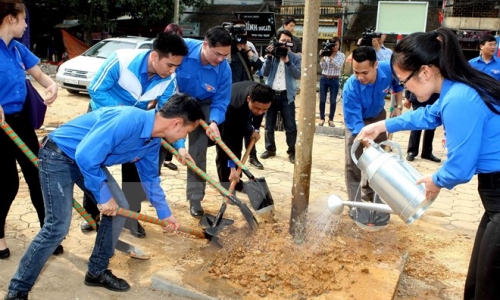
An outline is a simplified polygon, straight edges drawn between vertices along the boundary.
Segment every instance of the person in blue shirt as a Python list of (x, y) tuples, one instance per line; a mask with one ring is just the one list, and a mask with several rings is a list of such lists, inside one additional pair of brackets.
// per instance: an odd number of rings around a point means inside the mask
[[(191, 39), (184, 39), (189, 50), (176, 72), (179, 92), (188, 94), (199, 100), (205, 115), (205, 119), (211, 130), (219, 137), (218, 125), (224, 122), (226, 111), (230, 101), (232, 80), (230, 67), (227, 59), (231, 52), (232, 39), (228, 31), (221, 27), (215, 27), (208, 30), (203, 41)], [(193, 217), (201, 218), (204, 214), (201, 202), (205, 195), (205, 181), (192, 171), (188, 169), (186, 196), (190, 204), (190, 213)], [(209, 140), (208, 135), (203, 128), (199, 127), (189, 134), (189, 153), (199, 168), (206, 172), (206, 154)], [(178, 147), (184, 147), (180, 141)]]
[[(27, 27), (25, 19), (26, 15), (26, 8), (21, 0), (8, 1), (0, 0), (0, 124), (7, 122), (10, 126), (34, 154), (38, 156), (38, 140), (31, 121), (29, 106), (29, 101), (27, 97), (26, 72), (45, 88), (43, 97), (47, 106), (55, 101), (58, 93), (58, 86), (48, 75), (44, 74), (38, 65), (39, 60), (26, 46), (13, 39), (22, 37)], [(0, 168), (2, 175), (2, 191), (0, 195), (0, 259), (6, 259), (11, 255), (4, 234), (6, 218), (19, 189), (19, 176), (17, 167), (18, 163), (29, 188), (31, 201), (36, 210), (40, 226), (44, 225), (45, 212), (43, 199), (41, 191), (38, 170), (19, 148), (12, 142), (7, 134), (0, 132)], [(56, 254), (64, 252), (61, 245)]]
[(171, 143), (183, 138), (197, 127), (203, 114), (198, 102), (188, 95), (176, 94), (158, 111), (148, 111), (126, 106), (102, 108), (80, 116), (63, 125), (50, 134), (43, 142), (40, 152), (39, 166), (46, 211), (45, 224), (27, 248), (11, 281), (6, 299), (26, 299), (50, 255), (69, 231), (72, 214), (72, 200), (75, 183), (85, 192), (92, 193), (98, 203), (99, 210), (102, 216), (94, 248), (90, 257), (84, 283), (90, 286), (99, 286), (114, 291), (127, 291), (131, 286), (123, 279), (117, 278), (108, 268), (109, 260), (113, 253), (112, 236), (113, 219), (122, 217), (116, 216), (117, 207), (127, 204), (123, 194), (107, 169), (108, 167), (129, 162), (135, 162), (148, 198), (156, 210), (159, 219), (170, 222), (163, 230), (170, 232), (177, 230), (179, 225), (167, 203), (158, 173), (158, 156), (162, 138)]
[(500, 80), (500, 58), (495, 57), (494, 54), (497, 48), (497, 43), (495, 37), (491, 35), (486, 34), (479, 40), (480, 54), (478, 57), (468, 60), (471, 66), (489, 75), (498, 80)]
[[(391, 89), (395, 92), (396, 104), (391, 116), (396, 116), (401, 114), (402, 110), (402, 93), (403, 89), (392, 76), (391, 66), (389, 61), (377, 61), (376, 52), (373, 47), (361, 46), (353, 51), (353, 68), (354, 74), (345, 82), (343, 93), (343, 108), (345, 127), (345, 177), (349, 201), (357, 201), (356, 199), (360, 198), (365, 201), (374, 201), (374, 193), (365, 180), (362, 181), (360, 169), (357, 167), (351, 157), (351, 150), (354, 140), (361, 130), (363, 126), (382, 120), (386, 120), (385, 99), (386, 95)], [(389, 220), (389, 215), (379, 214), (380, 218), (375, 220), (378, 226), (386, 225)], [(364, 214), (363, 210), (358, 209), (359, 214), (356, 220), (361, 223), (366, 224), (371, 223)], [(376, 139), (376, 143), (387, 139), (387, 135), (383, 134)], [(362, 146), (354, 151), (358, 159), (362, 153)], [(350, 217), (355, 217), (352, 213)]]
[(427, 199), (435, 198), (442, 188), (452, 189), (459, 184), (470, 181), (474, 175), (478, 173), (478, 191), (485, 210), (477, 231), (465, 284), (464, 299), (497, 299), (500, 292), (500, 197), (500, 83), (495, 79), (471, 67), (460, 49), (457, 37), (451, 30), (442, 27), (434, 31), (414, 33), (405, 38), (396, 46), (392, 60), (394, 72), (402, 84), (416, 96), (419, 101), (425, 101), (434, 93), (440, 94), (439, 100), (431, 106), (406, 113), (402, 116), (368, 125), (358, 134), (358, 139), (377, 137), (380, 133), (407, 130), (433, 129), (442, 124), (446, 132), (447, 159), (433, 175), (425, 175), (415, 183), (425, 183)]
[[(123, 49), (115, 51), (103, 64), (96, 74), (89, 87), (88, 91), (91, 97), (90, 110), (94, 110), (101, 107), (118, 106), (133, 106), (143, 109), (149, 109), (148, 105), (153, 101), (157, 101), (156, 108), (161, 108), (168, 99), (177, 92), (175, 71), (187, 53), (187, 48), (182, 38), (177, 34), (170, 32), (165, 33), (161, 32), (153, 41), (152, 50), (138, 49)], [(136, 166), (133, 162), (122, 164), (122, 183), (123, 191), (130, 205), (130, 210), (139, 212), (141, 208), (141, 203), (146, 197), (140, 183), (140, 180)], [(146, 237), (146, 232), (137, 220), (127, 220), (125, 227), (129, 229), (131, 234), (137, 237)], [(98, 216), (98, 211), (93, 203), (84, 196), (84, 208), (94, 217)], [(81, 226), (82, 231), (91, 231), (92, 227), (85, 220)], [(185, 157), (186, 153), (184, 148), (180, 153)]]

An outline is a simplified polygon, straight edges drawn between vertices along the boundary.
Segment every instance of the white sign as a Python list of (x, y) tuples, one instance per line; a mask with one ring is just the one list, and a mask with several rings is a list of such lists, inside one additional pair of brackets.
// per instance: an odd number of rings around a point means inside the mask
[(428, 2), (400, 1), (378, 1), (378, 7), (376, 32), (391, 34), (410, 34), (414, 32), (425, 32), (426, 28), (428, 7)]

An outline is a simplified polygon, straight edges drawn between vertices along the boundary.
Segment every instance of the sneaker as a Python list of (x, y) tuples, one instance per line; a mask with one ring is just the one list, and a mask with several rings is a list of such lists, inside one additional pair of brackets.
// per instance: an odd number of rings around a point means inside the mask
[(276, 156), (276, 152), (274, 151), (267, 151), (267, 150), (261, 154), (260, 158), (265, 159)]
[(84, 284), (88, 286), (99, 286), (113, 291), (117, 291), (122, 292), (130, 290), (130, 285), (123, 279), (119, 278), (112, 274), (111, 270), (105, 270), (101, 275), (94, 276), (87, 272), (85, 276)]

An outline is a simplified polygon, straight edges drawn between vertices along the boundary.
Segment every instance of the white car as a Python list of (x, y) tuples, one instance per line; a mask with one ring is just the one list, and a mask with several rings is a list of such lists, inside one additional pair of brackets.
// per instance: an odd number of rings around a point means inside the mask
[(80, 92), (86, 92), (94, 76), (105, 60), (115, 51), (121, 49), (151, 49), (154, 38), (150, 38), (130, 36), (119, 37), (106, 39), (99, 42), (80, 55), (61, 64), (56, 75), (56, 82), (63, 88), (67, 89), (69, 93), (76, 94)]

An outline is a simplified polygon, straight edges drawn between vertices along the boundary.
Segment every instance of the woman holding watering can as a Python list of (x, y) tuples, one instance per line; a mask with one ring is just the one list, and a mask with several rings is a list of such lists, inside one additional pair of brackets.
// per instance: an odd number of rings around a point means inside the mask
[(400, 80), (400, 84), (416, 95), (419, 101), (424, 101), (434, 93), (440, 93), (440, 99), (431, 106), (407, 113), (401, 116), (372, 124), (363, 128), (357, 139), (376, 137), (381, 132), (393, 132), (403, 130), (418, 130), (433, 129), (442, 124), (446, 131), (448, 158), (436, 173), (422, 177), (417, 183), (424, 183), (426, 188), (426, 196), (430, 198), (435, 197), (442, 188), (451, 189), (457, 185), (469, 181), (474, 174), (478, 174), (478, 189), (485, 211), (478, 228), (465, 285), (464, 299), (498, 299), (500, 292), (500, 207), (500, 83), (495, 79), (471, 67), (460, 50), (460, 46), (454, 33), (447, 28), (440, 28), (434, 31), (425, 33), (413, 33), (401, 41), (395, 48), (391, 61), (395, 75)]
[[(0, 124), (7, 122), (16, 133), (22, 139), (35, 155), (38, 155), (38, 140), (31, 121), (27, 103), (26, 71), (40, 84), (46, 88), (44, 98), (46, 105), (50, 105), (56, 98), (58, 89), (57, 85), (50, 77), (43, 73), (37, 64), (39, 60), (31, 51), (22, 44), (14, 40), (14, 38), (21, 38), (27, 26), (25, 19), (26, 15), (26, 8), (21, 0), (0, 0)], [(0, 177), (2, 188), (0, 195), (0, 259), (6, 259), (11, 255), (5, 239), (4, 231), (6, 218), (11, 205), (17, 194), (19, 186), (19, 178), (16, 163), (20, 166), (29, 188), (31, 200), (36, 210), (42, 227), (45, 216), (43, 200), (37, 168), (10, 139), (6, 133), (0, 131)], [(59, 254), (64, 251), (60, 245), (54, 254)]]

